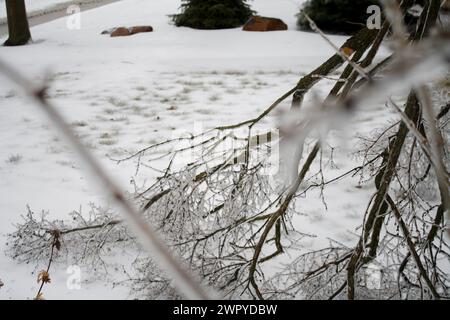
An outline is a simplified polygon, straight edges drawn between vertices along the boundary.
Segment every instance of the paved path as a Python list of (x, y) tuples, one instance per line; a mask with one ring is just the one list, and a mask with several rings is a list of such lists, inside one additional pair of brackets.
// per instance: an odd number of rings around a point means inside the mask
[[(65, 3), (64, 7), (60, 5), (48, 9), (48, 11), (29, 14), (29, 21), (30, 27), (48, 22), (57, 19), (66, 15), (67, 6), (72, 3)], [(97, 0), (87, 1), (84, 3), (80, 3), (80, 0), (77, 1), (72, 1), (73, 5), (74, 4), (80, 5), (81, 10), (84, 11), (99, 7), (111, 3), (116, 2), (121, 0)], [(5, 18), (5, 20), (0, 21), (0, 37), (8, 34), (8, 30), (7, 23)]]

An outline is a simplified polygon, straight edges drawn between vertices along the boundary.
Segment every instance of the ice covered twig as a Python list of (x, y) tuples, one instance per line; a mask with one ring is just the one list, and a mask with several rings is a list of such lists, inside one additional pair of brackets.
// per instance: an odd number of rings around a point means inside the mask
[(173, 255), (157, 233), (145, 220), (142, 215), (126, 198), (121, 188), (116, 184), (90, 152), (80, 141), (52, 103), (46, 99), (46, 86), (36, 86), (33, 82), (23, 75), (17, 70), (0, 59), (0, 69), (5, 76), (21, 88), (36, 104), (66, 139), (90, 171), (92, 175), (99, 184), (101, 188), (116, 204), (127, 220), (129, 224), (140, 239), (142, 243), (148, 250), (161, 269), (166, 271), (169, 276), (173, 281), (173, 285), (187, 298), (192, 299), (207, 299), (211, 298), (211, 293), (206, 290), (195, 277), (193, 277)]

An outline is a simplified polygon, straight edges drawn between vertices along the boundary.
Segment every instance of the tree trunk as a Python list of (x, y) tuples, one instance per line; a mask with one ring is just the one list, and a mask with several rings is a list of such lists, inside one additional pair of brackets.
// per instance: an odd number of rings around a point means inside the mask
[(24, 45), (28, 43), (31, 38), (27, 17), (25, 4), (24, 0), (6, 0), (7, 19), (8, 23), (9, 36), (8, 40), (3, 44), (6, 46), (15, 46)]

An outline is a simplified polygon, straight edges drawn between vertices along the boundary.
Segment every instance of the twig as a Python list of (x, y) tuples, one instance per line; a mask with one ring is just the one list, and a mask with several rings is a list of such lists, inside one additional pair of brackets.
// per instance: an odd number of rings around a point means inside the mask
[(177, 259), (173, 257), (170, 251), (150, 225), (144, 220), (140, 212), (136, 210), (132, 204), (125, 198), (121, 189), (117, 186), (99, 163), (87, 149), (83, 145), (72, 131), (55, 107), (45, 97), (46, 87), (36, 87), (31, 81), (9, 65), (0, 60), (0, 68), (6, 77), (14, 82), (25, 91), (25, 92), (48, 117), (55, 126), (63, 135), (76, 152), (85, 163), (108, 196), (115, 201), (128, 221), (130, 225), (135, 231), (145, 246), (153, 256), (156, 263), (160, 265), (161, 269), (166, 271), (173, 280), (173, 284), (186, 298), (197, 299), (207, 299), (211, 298), (211, 294), (204, 289), (199, 283), (182, 265)]
[(441, 298), (437, 291), (435, 287), (428, 276), (426, 271), (415, 248), (414, 244), (411, 239), (411, 235), (409, 230), (402, 218), (402, 216), (395, 203), (389, 195), (390, 194), (386, 194), (386, 199), (390, 206), (392, 210), (397, 221), (401, 228), (405, 238), (411, 255), (412, 255), (417, 267), (419, 270), (420, 274), (424, 279), (427, 285), (432, 293), (434, 298), (438, 300)]
[(60, 238), (61, 234), (59, 230), (53, 230), (51, 231), (52, 237), (51, 252), (46, 270), (44, 270), (40, 271), (38, 275), (38, 279), (41, 283), (35, 298), (35, 300), (42, 300), (43, 298), (42, 290), (45, 284), (50, 283), (51, 279), (49, 274), (50, 270), (53, 260), (55, 249), (60, 250), (61, 242), (60, 243)]
[[(444, 210), (447, 212), (447, 218), (450, 222), (450, 206), (449, 183), (449, 176), (444, 163), (444, 140), (438, 129), (436, 118), (428, 91), (423, 85), (418, 90), (418, 96), (422, 103), (423, 115), (428, 124), (431, 149), (431, 155), (436, 173), (438, 183), (442, 202)], [(450, 228), (446, 231), (450, 234)]]
[(348, 55), (347, 55), (334, 44), (323, 32), (317, 25), (309, 16), (305, 11), (302, 11), (302, 13), (307, 19), (308, 20), (312, 30), (316, 32), (334, 49), (336, 53), (340, 55), (343, 60), (350, 64), (353, 68), (355, 70), (363, 77), (369, 80), (370, 78), (366, 72), (356, 63), (350, 59)]

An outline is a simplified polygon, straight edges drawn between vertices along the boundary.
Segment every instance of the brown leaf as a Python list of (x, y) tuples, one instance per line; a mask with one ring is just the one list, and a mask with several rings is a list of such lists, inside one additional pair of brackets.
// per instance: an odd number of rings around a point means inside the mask
[(342, 49), (341, 47), (341, 52), (345, 54), (348, 58), (349, 57), (354, 53), (354, 49), (353, 49), (349, 47), (343, 47)]
[(42, 292), (38, 293), (34, 300), (45, 300), (45, 299)]
[(40, 282), (47, 283), (51, 283), (51, 280), (49, 274), (46, 270), (41, 270), (38, 275), (37, 282), (40, 283)]
[(61, 232), (57, 229), (53, 229), (55, 230), (51, 230), (50, 233), (56, 240), (60, 238), (61, 234)]

